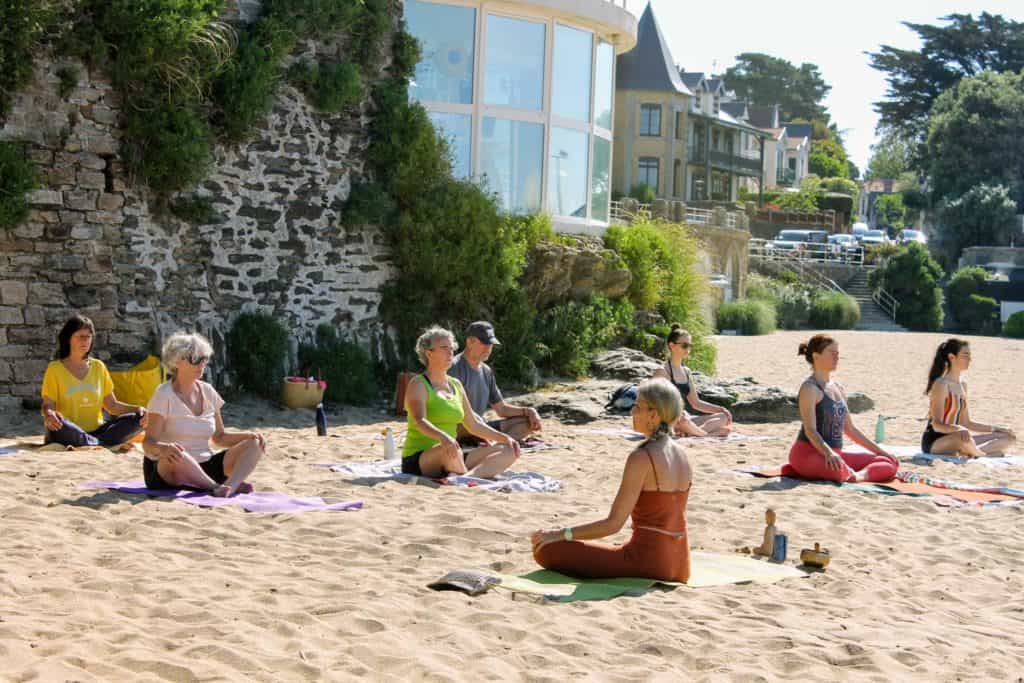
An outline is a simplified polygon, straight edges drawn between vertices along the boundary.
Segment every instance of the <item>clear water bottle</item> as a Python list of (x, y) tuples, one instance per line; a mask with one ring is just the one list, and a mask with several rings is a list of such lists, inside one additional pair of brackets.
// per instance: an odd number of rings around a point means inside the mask
[(323, 403), (319, 403), (316, 408), (316, 427), (318, 436), (322, 437), (327, 436), (327, 424), (326, 413), (323, 406)]
[(392, 461), (397, 459), (397, 454), (395, 440), (392, 428), (388, 426), (386, 429), (384, 443), (384, 459), (388, 461)]
[(886, 419), (883, 415), (879, 415), (876, 422), (875, 429), (875, 437), (874, 441), (879, 444), (883, 442), (885, 437), (885, 425)]

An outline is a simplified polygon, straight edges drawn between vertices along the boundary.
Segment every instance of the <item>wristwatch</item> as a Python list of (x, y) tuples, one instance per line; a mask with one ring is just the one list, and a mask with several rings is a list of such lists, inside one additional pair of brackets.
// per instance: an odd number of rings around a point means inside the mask
[(573, 541), (573, 533), (571, 527), (567, 527), (563, 529), (562, 533), (564, 541)]

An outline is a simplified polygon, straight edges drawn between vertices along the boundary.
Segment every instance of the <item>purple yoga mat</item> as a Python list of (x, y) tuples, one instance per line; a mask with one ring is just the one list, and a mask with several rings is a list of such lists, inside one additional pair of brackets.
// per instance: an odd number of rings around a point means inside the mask
[(318, 497), (294, 497), (280, 492), (257, 492), (245, 494), (237, 494), (229, 498), (215, 497), (203, 492), (175, 489), (157, 490), (146, 488), (143, 481), (93, 481), (76, 484), (79, 489), (108, 489), (126, 493), (162, 497), (171, 497), (189, 504), (205, 507), (238, 506), (250, 512), (278, 513), (317, 510), (327, 510), (331, 511), (360, 509), (363, 505), (363, 501), (350, 501), (328, 504)]

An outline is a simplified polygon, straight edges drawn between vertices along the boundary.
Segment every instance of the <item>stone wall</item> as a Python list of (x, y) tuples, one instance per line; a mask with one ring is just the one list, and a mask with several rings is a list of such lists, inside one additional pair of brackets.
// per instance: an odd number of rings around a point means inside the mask
[[(42, 187), (30, 195), (31, 213), (26, 223), (0, 231), (0, 398), (37, 396), (43, 371), (55, 350), (57, 330), (72, 311), (80, 311), (96, 322), (98, 357), (127, 362), (158, 348), (163, 337), (179, 329), (197, 330), (211, 336), (222, 362), (226, 330), (240, 311), (259, 310), (279, 318), (297, 339), (309, 337), (320, 322), (336, 325), (341, 333), (378, 351), (386, 336), (378, 315), (381, 287), (391, 276), (388, 251), (379, 228), (345, 229), (340, 212), (353, 184), (362, 179), (367, 138), (368, 103), (346, 118), (318, 116), (298, 91), (283, 83), (273, 113), (246, 145), (216, 149), (215, 169), (194, 194), (212, 199), (218, 217), (211, 223), (194, 225), (154, 212), (152, 198), (127, 175), (120, 154), (120, 97), (101, 73), (89, 71), (84, 65), (40, 55), (33, 84), (18, 94), (11, 113), (0, 129), (0, 140), (25, 140)], [(56, 70), (65, 65), (76, 66), (82, 77), (68, 97), (60, 97)], [(318, 50), (344, 51), (344, 46), (303, 44), (293, 57), (314, 56)]]

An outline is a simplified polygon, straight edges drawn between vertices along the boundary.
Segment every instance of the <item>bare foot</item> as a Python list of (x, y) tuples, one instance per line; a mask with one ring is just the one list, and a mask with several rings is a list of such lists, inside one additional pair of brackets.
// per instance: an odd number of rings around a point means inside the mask
[(215, 487), (211, 490), (211, 494), (215, 497), (228, 497), (232, 494), (229, 487), (223, 484)]

